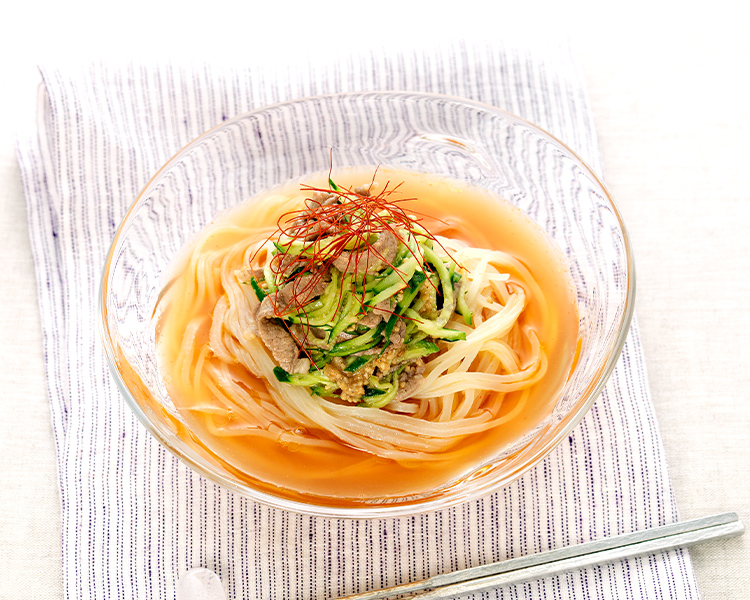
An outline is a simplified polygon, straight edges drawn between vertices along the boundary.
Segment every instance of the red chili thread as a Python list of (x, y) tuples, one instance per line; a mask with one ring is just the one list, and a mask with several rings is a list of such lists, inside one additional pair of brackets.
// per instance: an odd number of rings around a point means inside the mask
[[(416, 252), (408, 245), (409, 237), (420, 235), (436, 243), (450, 256), (439, 240), (424, 227), (417, 228), (425, 215), (412, 211), (409, 215), (400, 205), (416, 199), (412, 198), (388, 199), (402, 184), (389, 188), (389, 181), (377, 195), (370, 196), (377, 172), (377, 168), (365, 193), (360, 193), (350, 188), (320, 188), (304, 184), (300, 187), (302, 191), (332, 195), (322, 199), (305, 198), (305, 208), (285, 213), (277, 220), (277, 229), (267, 239), (290, 245), (297, 242), (309, 245), (309, 253), (291, 255), (280, 252), (271, 259), (270, 269), (276, 275), (278, 289), (304, 276), (308, 277), (304, 285), (295, 286), (289, 304), (281, 310), (274, 295), (268, 297), (274, 305), (274, 315), (283, 319), (285, 315), (296, 313), (306, 316), (305, 307), (313, 301), (308, 295), (329, 272), (334, 260), (345, 252), (349, 252), (349, 264), (355, 265), (350, 286), (353, 292), (366, 276), (370, 255), (375, 255), (378, 259), (396, 272), (407, 283), (403, 274), (372, 247), (379, 235), (389, 232), (423, 265), (424, 260), (418, 244)], [(342, 274), (337, 313), (343, 300), (345, 278)], [(287, 326), (288, 330), (299, 346), (309, 356), (309, 352)], [(360, 260), (366, 260), (364, 273), (358, 274)], [(364, 285), (360, 305), (365, 310)], [(254, 261), (260, 249), (251, 258), (250, 263)], [(334, 201), (323, 206), (333, 196)], [(428, 276), (427, 281), (434, 286)]]

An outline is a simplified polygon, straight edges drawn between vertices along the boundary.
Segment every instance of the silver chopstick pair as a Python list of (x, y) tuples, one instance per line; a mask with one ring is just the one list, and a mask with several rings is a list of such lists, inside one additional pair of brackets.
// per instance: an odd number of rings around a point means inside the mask
[(380, 600), (398, 595), (411, 594), (407, 600), (441, 600), (551, 576), (590, 566), (614, 562), (622, 559), (685, 547), (704, 542), (723, 539), (740, 535), (745, 531), (736, 513), (723, 513), (576, 545), (439, 575), (420, 581), (348, 596), (339, 600)]

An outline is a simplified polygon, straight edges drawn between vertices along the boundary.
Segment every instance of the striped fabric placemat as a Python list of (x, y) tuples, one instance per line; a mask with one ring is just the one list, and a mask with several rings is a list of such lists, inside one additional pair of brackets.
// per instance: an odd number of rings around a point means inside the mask
[[(190, 568), (203, 565), (219, 573), (231, 598), (285, 599), (328, 598), (423, 578), (439, 573), (672, 522), (678, 518), (647, 383), (644, 360), (635, 321), (615, 372), (595, 406), (559, 448), (514, 484), (490, 496), (452, 508), (411, 517), (362, 521), (306, 517), (258, 505), (201, 479), (155, 442), (128, 409), (110, 377), (98, 338), (96, 302), (100, 273), (111, 238), (133, 199), (160, 165), (187, 142), (224, 119), (272, 102), (320, 93), (384, 89), (439, 92), (473, 99), (500, 107), (536, 123), (572, 147), (597, 173), (602, 173), (601, 159), (581, 72), (567, 51), (538, 55), (497, 46), (458, 44), (399, 54), (378, 51), (344, 57), (335, 63), (281, 70), (255, 62), (245, 68), (202, 65), (189, 67), (93, 66), (43, 69), (37, 132), (18, 142), (18, 156), (28, 208), (31, 241), (37, 270), (48, 383), (58, 455), (62, 504), (63, 568), (67, 598), (173, 598), (177, 577)], [(601, 566), (493, 592), (489, 598), (699, 598), (688, 553), (678, 550)]]

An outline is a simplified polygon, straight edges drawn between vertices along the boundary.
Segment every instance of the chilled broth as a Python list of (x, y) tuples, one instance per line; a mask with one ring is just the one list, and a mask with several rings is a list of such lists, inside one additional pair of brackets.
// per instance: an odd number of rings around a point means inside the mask
[[(199, 380), (183, 386), (184, 377), (172, 371), (180, 351), (182, 334), (196, 314), (211, 314), (218, 295), (210, 289), (201, 301), (193, 303), (192, 313), (176, 310), (168, 303), (159, 316), (157, 332), (165, 379), (171, 397), (195, 439), (238, 475), (272, 494), (345, 505), (418, 495), (450, 483), (492, 459), (540, 423), (550, 413), (572, 366), (578, 337), (578, 315), (571, 281), (561, 255), (550, 243), (542, 231), (518, 209), (480, 189), (434, 176), (380, 169), (375, 180), (382, 186), (389, 180), (391, 188), (398, 183), (401, 197), (415, 199), (406, 205), (409, 211), (426, 216), (423, 224), (437, 235), (462, 239), (475, 247), (501, 250), (517, 257), (533, 274), (548, 301), (546, 310), (530, 303), (521, 315), (521, 322), (537, 332), (549, 361), (545, 376), (533, 386), (522, 410), (506, 423), (481, 433), (467, 436), (448, 449), (425, 460), (396, 460), (375, 456), (344, 444), (312, 446), (295, 443), (295, 435), (331, 440), (331, 435), (321, 430), (293, 428), (288, 432), (240, 429), (253, 421), (249, 415), (227, 405)], [(299, 192), (299, 184), (293, 184), (251, 201), (218, 218), (215, 225), (234, 223), (255, 226), (259, 239), (272, 233), (281, 214), (299, 206), (304, 195)], [(373, 169), (338, 170), (334, 178), (339, 186), (352, 187), (370, 181)], [(216, 233), (202, 243), (207, 251), (232, 246), (244, 232), (218, 228)], [(236, 373), (251, 395), (264, 396), (265, 383), (246, 372)], [(190, 294), (190, 282), (179, 272), (170, 284), (169, 295)], [(500, 415), (512, 414), (520, 392), (505, 394)], [(210, 322), (206, 322), (196, 334), (207, 344)], [(321, 185), (328, 177), (317, 177), (304, 182)], [(204, 360), (216, 360), (209, 353)], [(227, 431), (243, 432), (227, 436)]]

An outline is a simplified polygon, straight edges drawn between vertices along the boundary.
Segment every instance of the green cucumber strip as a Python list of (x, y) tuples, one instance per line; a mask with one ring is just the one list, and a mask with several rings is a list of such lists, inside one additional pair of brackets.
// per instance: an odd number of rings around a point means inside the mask
[(435, 321), (439, 327), (443, 327), (448, 321), (453, 311), (453, 285), (450, 279), (448, 270), (442, 259), (431, 249), (425, 248), (424, 251), (425, 260), (435, 267), (435, 269), (440, 279), (443, 295), (443, 305)]
[(469, 307), (466, 300), (466, 291), (462, 289), (459, 289), (458, 294), (456, 308), (457, 313), (463, 316), (466, 325), (471, 326), (473, 322), (473, 312)]
[(466, 333), (458, 330), (447, 328), (442, 328), (436, 333), (438, 334), (431, 336), (450, 342), (466, 340)]
[(335, 236), (324, 236), (312, 240), (304, 241), (289, 239), (288, 243), (273, 242), (277, 253), (284, 254), (302, 256), (314, 256), (322, 258), (329, 258), (338, 256), (341, 251), (352, 251), (364, 246), (368, 243), (373, 243), (376, 238), (375, 233), (368, 238), (367, 242), (355, 238), (349, 241), (343, 246), (338, 246), (338, 238)]
[(286, 383), (290, 383), (290, 374), (285, 370), (281, 367), (277, 366), (273, 369), (274, 374), (279, 382)]
[(437, 344), (428, 340), (425, 339), (406, 345), (404, 351), (399, 360), (404, 362), (429, 355), (439, 351)]
[(413, 335), (409, 336), (407, 344), (411, 344), (416, 343), (423, 340), (428, 337), (428, 334), (422, 331), (418, 330), (415, 326), (412, 332)]
[(338, 305), (339, 283), (339, 277), (336, 270), (332, 270), (332, 278), (318, 299), (311, 302), (300, 308), (300, 310), (285, 316), (285, 320), (292, 322), (303, 322), (309, 326), (318, 327), (327, 325), (333, 320)]
[(400, 282), (382, 291), (368, 301), (368, 305), (373, 307), (383, 301), (396, 295), (398, 292), (407, 287), (408, 283)]
[(403, 315), (404, 311), (411, 306), (419, 291), (423, 283), (427, 280), (427, 276), (421, 270), (417, 270), (413, 276), (409, 283), (409, 291), (406, 291), (403, 296), (397, 307), (396, 314)]
[(332, 357), (329, 357), (326, 351), (322, 349), (308, 349), (309, 356), (312, 363), (311, 370), (321, 371), (323, 367), (331, 361)]
[(319, 338), (313, 335), (307, 337), (307, 342), (304, 346), (307, 350), (318, 349), (324, 351), (328, 349), (328, 345), (325, 339)]
[(413, 292), (417, 292), (422, 283), (427, 279), (426, 274), (421, 270), (417, 270), (412, 277), (409, 282), (409, 289)]
[(373, 356), (359, 356), (354, 358), (350, 364), (344, 368), (344, 371), (348, 373), (352, 373), (357, 371), (366, 364), (372, 360)]
[(264, 276), (268, 289), (268, 293), (272, 293), (277, 291), (278, 289), (275, 276), (271, 268), (271, 261), (268, 261), (263, 268), (264, 272)]
[(411, 319), (417, 328), (432, 337), (449, 341), (456, 341), (466, 339), (466, 333), (460, 331), (443, 327), (438, 320), (432, 320), (426, 319), (411, 309), (407, 309), (404, 315)]
[(398, 245), (397, 251), (392, 262), (395, 267), (398, 267), (406, 258), (410, 253), (410, 249), (407, 245), (400, 242)]
[(376, 388), (366, 387), (365, 390), (363, 397), (370, 397), (384, 395), (386, 392), (382, 390)]
[(374, 287), (374, 291), (378, 293), (400, 283), (402, 288), (407, 286), (409, 281), (421, 263), (413, 256), (403, 261), (398, 270), (393, 269), (392, 272), (378, 282), (378, 284)]
[[(407, 344), (414, 340), (416, 332), (420, 332), (416, 325), (414, 321), (408, 320), (406, 325), (405, 340)], [(425, 333), (424, 336), (428, 336)]]
[(406, 310), (409, 309), (414, 311), (420, 314), (425, 304), (425, 298), (418, 298), (413, 302), (411, 306), (407, 307), (402, 311), (405, 315)]
[(329, 258), (338, 254), (341, 248), (332, 248), (336, 243), (336, 237), (322, 238), (305, 241), (294, 240), (286, 244), (274, 243), (277, 251), (282, 254), (302, 256), (317, 256), (323, 258)]
[(387, 340), (389, 340), (392, 333), (398, 320), (399, 320), (399, 315), (393, 314), (389, 319), (387, 323), (383, 333), (383, 337)]
[(361, 295), (364, 290), (372, 296), (376, 294), (376, 290), (385, 279), (394, 273), (394, 269), (387, 265), (386, 265), (381, 272), (374, 276), (370, 275), (372, 279), (365, 282), (364, 287), (362, 285), (358, 285), (356, 291)]
[[(335, 323), (329, 334), (328, 341), (331, 342), (337, 338), (339, 334), (346, 330), (350, 325), (358, 321), (357, 316), (360, 307), (356, 297), (348, 290), (341, 301), (338, 313), (334, 317)], [(350, 278), (346, 278), (343, 285), (346, 285)]]
[(263, 301), (267, 294), (263, 291), (255, 277), (251, 277), (250, 284), (255, 293), (256, 296), (261, 303)]
[[(415, 309), (426, 318), (431, 319), (437, 318), (438, 314), (438, 288), (440, 281), (438, 277), (433, 274), (429, 277), (430, 285), (425, 285), (423, 289), (423, 294), (419, 299), (424, 301), (420, 302), (419, 310), (416, 308), (417, 302), (415, 302)], [(424, 305), (431, 306), (433, 307), (428, 311), (423, 310)]]
[(379, 344), (382, 340), (381, 334), (385, 327), (385, 322), (380, 322), (377, 327), (364, 334), (337, 344), (333, 348), (329, 353), (332, 356), (345, 356), (369, 349)]
[(383, 394), (368, 396), (367, 393), (362, 397), (366, 399), (359, 405), (368, 408), (382, 408), (391, 402), (396, 396), (398, 389), (398, 378), (401, 369), (392, 375), (389, 382), (380, 381), (375, 383), (374, 378), (370, 378), (371, 387), (383, 391)]
[(298, 386), (309, 387), (316, 385), (321, 385), (326, 386), (335, 385), (324, 375), (314, 375), (309, 373), (303, 374), (299, 373), (289, 373), (281, 367), (277, 366), (272, 369), (276, 378), (279, 382)]

